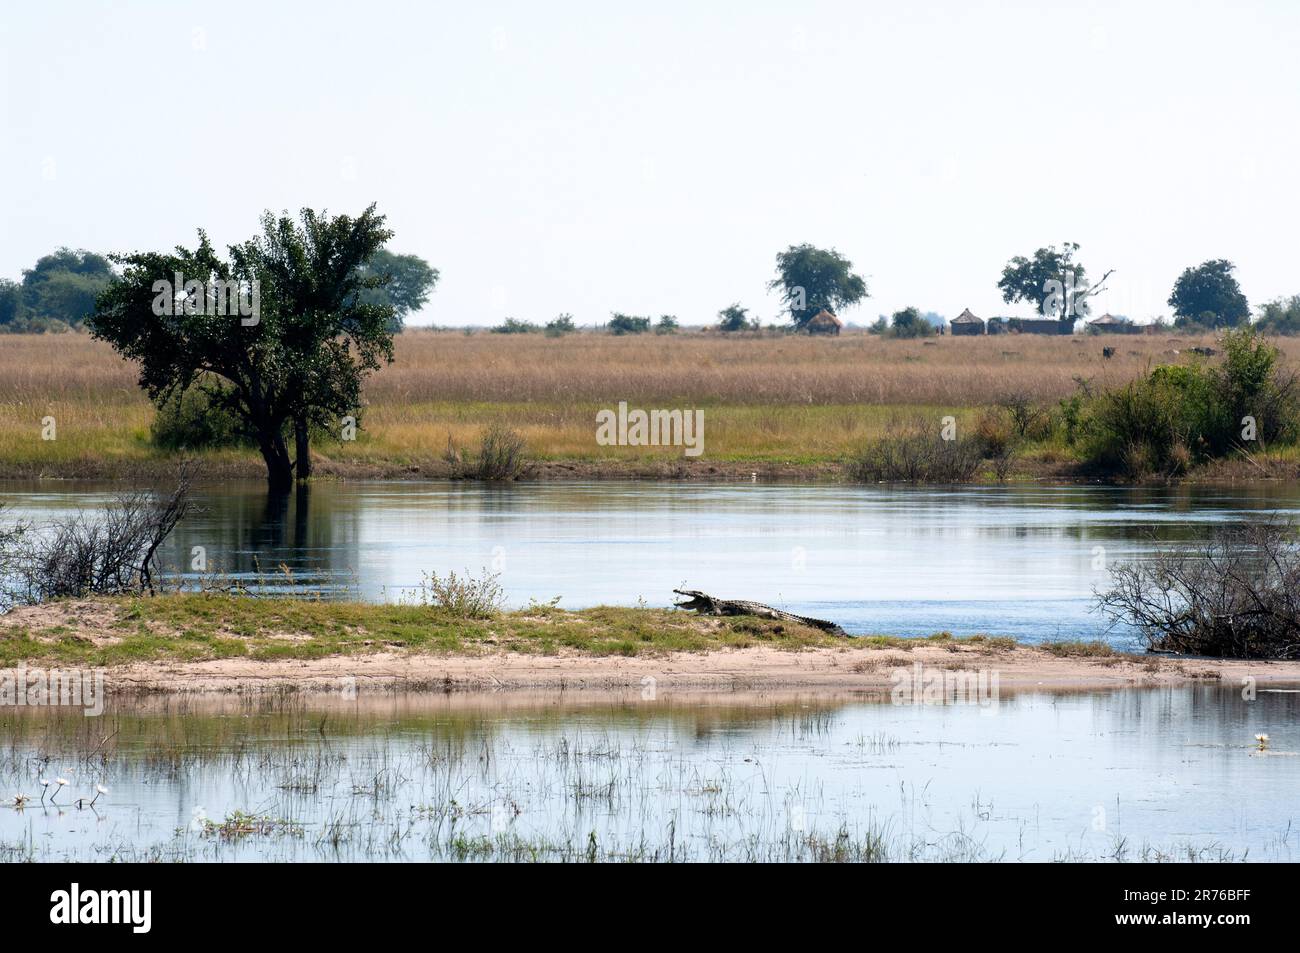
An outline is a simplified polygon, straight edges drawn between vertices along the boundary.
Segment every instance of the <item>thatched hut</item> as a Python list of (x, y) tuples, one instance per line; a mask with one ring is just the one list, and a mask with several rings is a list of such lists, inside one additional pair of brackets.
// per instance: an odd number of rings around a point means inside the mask
[(983, 335), (985, 331), (985, 322), (973, 314), (969, 309), (965, 309), (961, 314), (950, 321), (952, 335), (957, 336)]
[(1113, 333), (1126, 334), (1139, 333), (1140, 330), (1135, 323), (1130, 320), (1106, 313), (1100, 317), (1088, 322), (1087, 326), (1089, 330), (1095, 333)]
[(804, 326), (805, 330), (810, 334), (839, 335), (844, 323), (836, 316), (824, 308), (811, 318)]

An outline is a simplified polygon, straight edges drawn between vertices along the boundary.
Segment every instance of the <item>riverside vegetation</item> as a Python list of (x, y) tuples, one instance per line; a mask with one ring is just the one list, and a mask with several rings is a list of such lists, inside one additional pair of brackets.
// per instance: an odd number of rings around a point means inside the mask
[[(1235, 331), (1224, 337), (1131, 336), (1115, 339), (1119, 354), (1104, 360), (1099, 337), (1008, 336), (899, 341), (852, 333), (833, 340), (787, 335), (726, 336), (695, 333), (640, 337), (576, 332), (562, 337), (407, 331), (395, 338), (395, 362), (364, 382), (365, 428), (346, 441), (342, 429), (315, 428), (316, 473), (349, 476), (423, 475), (510, 478), (524, 474), (677, 476), (764, 473), (813, 476), (842, 473), (864, 480), (959, 481), (1040, 477), (1146, 479), (1211, 474), (1226, 464), (1252, 476), (1289, 476), (1300, 470), (1289, 367), (1300, 354), (1300, 341)], [(0, 476), (119, 477), (168, 472), (179, 454), (197, 456), (202, 475), (255, 475), (264, 470), (256, 449), (193, 388), (155, 410), (136, 385), (134, 367), (82, 334), (5, 337), (0, 347)], [(600, 447), (594, 440), (596, 412), (622, 399), (644, 407), (698, 406), (706, 411), (705, 455), (685, 461), (678, 447)], [(937, 445), (944, 416), (954, 417), (962, 448)], [(1242, 439), (1242, 416), (1256, 419), (1255, 440)], [(1215, 347), (1223, 356), (1197, 357), (1191, 347)], [(42, 439), (46, 417), (55, 423), (54, 439)]]

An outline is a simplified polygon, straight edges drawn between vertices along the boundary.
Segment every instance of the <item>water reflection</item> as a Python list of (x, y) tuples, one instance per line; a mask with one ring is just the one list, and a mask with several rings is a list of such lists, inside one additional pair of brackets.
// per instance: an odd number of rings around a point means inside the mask
[[(166, 698), (116, 703), (102, 719), (48, 710), (10, 710), (0, 722), (0, 790), (35, 792), (43, 771), (69, 777), (73, 796), (102, 782), (111, 792), (95, 812), (37, 804), (24, 810), (0, 809), (0, 859), (503, 859), (581, 859), (595, 838), (601, 857), (700, 859), (809, 859), (841, 835), (859, 847), (877, 837), (893, 859), (1049, 859), (1163, 856), (1295, 860), (1290, 834), (1299, 806), (1292, 795), (1300, 778), (1300, 694), (1267, 692), (1248, 702), (1232, 685), (1103, 692), (1007, 694), (992, 713), (967, 706), (900, 706), (862, 698), (789, 695), (661, 697), (657, 702), (578, 695), (565, 697), (384, 695), (306, 703), (294, 697), (200, 700)], [(285, 830), (262, 834), (220, 833), (221, 823), (237, 812), (286, 823)], [(1264, 730), (1273, 737), (1269, 752), (1254, 750), (1253, 735)]]

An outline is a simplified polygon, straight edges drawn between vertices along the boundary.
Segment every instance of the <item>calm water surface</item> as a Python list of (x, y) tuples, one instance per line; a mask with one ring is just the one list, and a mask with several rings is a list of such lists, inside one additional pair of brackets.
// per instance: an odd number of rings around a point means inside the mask
[[(1003, 695), (994, 707), (893, 705), (882, 699), (784, 696), (536, 703), (524, 697), (378, 696), (308, 708), (293, 700), (196, 704), (170, 700), (121, 703), (98, 719), (63, 710), (6, 709), (0, 716), (0, 792), (39, 792), (38, 777), (67, 777), (62, 806), (0, 807), (0, 860), (475, 859), (815, 859), (873, 851), (892, 859), (1299, 859), (1300, 694), (1268, 691), (1247, 702), (1234, 687), (1204, 686), (1104, 693)], [(69, 803), (99, 782), (110, 791), (91, 811)], [(1256, 750), (1253, 735), (1270, 733), (1269, 751)]]
[[(1007, 634), (1025, 640), (1104, 637), (1125, 646), (1132, 637), (1091, 612), (1093, 587), (1105, 584), (1108, 562), (1144, 557), (1156, 541), (1199, 539), (1216, 523), (1249, 521), (1275, 512), (1300, 517), (1300, 494), (1295, 487), (1136, 489), (1092, 487), (871, 488), (822, 485), (635, 483), (545, 483), (499, 487), (449, 482), (367, 482), (319, 485), (293, 496), (269, 500), (260, 482), (204, 487), (199, 495), (204, 511), (178, 529), (163, 559), (188, 570), (193, 546), (203, 546), (209, 563), (247, 581), (278, 585), (277, 566), (287, 566), (296, 585), (375, 601), (407, 598), (425, 571), (498, 571), (509, 601), (516, 606), (560, 596), (562, 606), (669, 604), (673, 587), (697, 588), (717, 595), (751, 599), (838, 621), (850, 632), (919, 635), (940, 631)], [(121, 489), (110, 484), (0, 484), (0, 499), (38, 521), (102, 503)]]

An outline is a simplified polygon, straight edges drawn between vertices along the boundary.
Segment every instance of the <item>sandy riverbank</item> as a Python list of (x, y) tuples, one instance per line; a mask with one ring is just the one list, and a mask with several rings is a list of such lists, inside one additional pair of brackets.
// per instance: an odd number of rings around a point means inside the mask
[(17, 608), (0, 618), (0, 668), (104, 669), (109, 690), (121, 694), (178, 693), (390, 693), (395, 691), (596, 693), (889, 692), (904, 678), (932, 681), (996, 678), (999, 691), (1112, 689), (1209, 681), (1242, 684), (1300, 684), (1300, 662), (1230, 661), (1119, 653), (1103, 643), (1062, 643), (1032, 646), (995, 636), (900, 638), (882, 635), (842, 638), (797, 624), (745, 616), (718, 618), (665, 609), (606, 607), (569, 611), (544, 606), (470, 619), (422, 606), (243, 597), (211, 593), (180, 593), (150, 598), (122, 597), (68, 600)]
[(1090, 690), (1184, 684), (1194, 681), (1227, 681), (1239, 686), (1248, 677), (1260, 685), (1300, 684), (1300, 662), (1258, 662), (1116, 656), (1102, 659), (1057, 657), (1045, 651), (1025, 647), (991, 652), (920, 645), (909, 651), (856, 648), (812, 648), (789, 651), (758, 647), (636, 658), (574, 654), (542, 657), (507, 653), (462, 657), (387, 653), (306, 660), (264, 661), (229, 659), (193, 662), (132, 663), (109, 669), (110, 691), (129, 693), (263, 693), (292, 691), (360, 694), (397, 691), (599, 693), (641, 692), (653, 687), (654, 693), (854, 692), (889, 693), (904, 670), (911, 677), (919, 664), (923, 673), (996, 674), (1000, 691), (1051, 690)]

